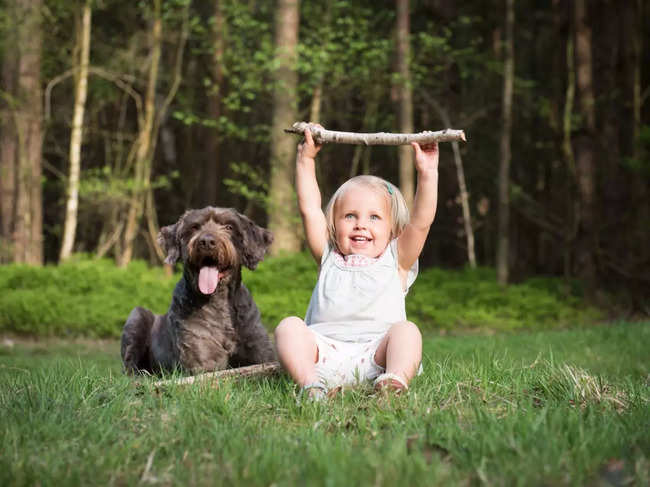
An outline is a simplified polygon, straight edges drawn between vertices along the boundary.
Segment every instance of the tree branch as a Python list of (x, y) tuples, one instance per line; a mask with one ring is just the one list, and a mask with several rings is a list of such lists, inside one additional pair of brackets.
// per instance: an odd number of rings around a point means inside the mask
[(97, 249), (94, 258), (97, 260), (103, 258), (113, 246), (119, 239), (124, 225), (124, 221), (120, 221), (110, 236), (106, 240), (105, 242), (101, 243), (101, 239)]
[[(101, 77), (113, 83), (126, 93), (133, 99), (137, 109), (139, 120), (141, 109), (141, 98), (131, 86), (132, 79), (126, 75), (117, 75), (102, 68), (89, 66), (88, 73)], [(45, 120), (49, 120), (51, 113), (51, 93), (54, 87), (61, 82), (74, 75), (81, 69), (77, 67), (68, 70), (50, 80), (46, 86), (44, 96), (44, 116)], [(123, 80), (123, 78), (127, 79), (128, 83)]]
[(459, 141), (458, 140), (466, 141), (464, 130), (459, 130), (447, 129), (435, 132), (427, 131), (411, 134), (381, 133), (361, 133), (334, 131), (328, 130), (318, 125), (305, 122), (297, 122), (289, 129), (284, 130), (288, 133), (303, 134), (305, 129), (309, 129), (316, 143), (331, 143), (361, 145), (407, 145), (414, 141), (422, 144), (437, 142)]
[[(454, 155), (454, 160), (456, 167), (463, 214), (463, 221), (467, 245), (468, 260), (471, 268), (476, 268), (475, 243), (474, 233), (472, 228), (471, 213), (469, 202), (469, 195), (466, 184), (462, 159), (460, 152), (458, 141), (452, 141), (452, 148)], [(442, 121), (446, 125), (452, 125), (447, 110), (442, 107), (435, 98), (429, 96), (429, 101), (437, 111)]]
[(270, 362), (248, 366), (205, 373), (177, 379), (157, 381), (153, 385), (158, 388), (173, 385), (179, 386), (192, 384), (196, 382), (217, 382), (221, 379), (235, 377), (235, 378), (244, 377), (269, 376), (276, 375), (282, 368), (278, 361)]

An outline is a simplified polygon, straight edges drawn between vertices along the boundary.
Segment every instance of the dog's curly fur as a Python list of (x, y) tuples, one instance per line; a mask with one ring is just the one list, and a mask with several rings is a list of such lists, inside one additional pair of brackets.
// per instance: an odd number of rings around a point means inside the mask
[[(175, 224), (161, 228), (159, 241), (167, 255), (166, 262), (173, 265), (179, 260), (183, 263), (183, 276), (176, 285), (168, 312), (163, 315), (155, 315), (145, 308), (137, 307), (132, 310), (123, 328), (120, 353), (126, 373), (148, 372), (153, 373), (177, 368), (194, 373), (267, 362), (274, 359), (274, 351), (267, 332), (261, 323), (260, 313), (249, 292), (241, 280), (241, 265), (253, 270), (263, 258), (273, 239), (272, 234), (233, 209), (207, 207), (185, 212)], [(206, 294), (200, 289), (199, 280), (201, 268), (206, 266), (217, 267), (219, 275), (218, 285), (212, 294)]]

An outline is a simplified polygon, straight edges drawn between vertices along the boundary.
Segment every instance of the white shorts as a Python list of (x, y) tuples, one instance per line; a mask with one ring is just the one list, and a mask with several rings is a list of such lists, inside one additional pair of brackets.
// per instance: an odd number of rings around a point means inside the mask
[(316, 364), (316, 371), (319, 378), (327, 388), (332, 388), (345, 385), (354, 385), (372, 381), (380, 375), (385, 372), (385, 368), (376, 364), (374, 357), (377, 349), (385, 335), (371, 341), (362, 343), (345, 342), (327, 337), (313, 331), (318, 349), (318, 360)]

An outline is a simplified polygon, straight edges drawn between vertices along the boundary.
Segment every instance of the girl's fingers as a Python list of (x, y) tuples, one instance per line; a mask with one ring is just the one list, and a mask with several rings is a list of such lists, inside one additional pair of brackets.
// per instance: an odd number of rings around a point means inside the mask
[(311, 133), (309, 129), (305, 129), (304, 133), (305, 141), (308, 145), (313, 145), (313, 139)]
[(436, 152), (438, 148), (438, 144), (435, 142), (433, 143), (427, 144), (421, 147), (423, 151), (428, 152)]
[(304, 133), (304, 137), (302, 141), (298, 146), (298, 156), (301, 157), (314, 158), (320, 150), (321, 144), (315, 144), (313, 137), (309, 129), (305, 129)]

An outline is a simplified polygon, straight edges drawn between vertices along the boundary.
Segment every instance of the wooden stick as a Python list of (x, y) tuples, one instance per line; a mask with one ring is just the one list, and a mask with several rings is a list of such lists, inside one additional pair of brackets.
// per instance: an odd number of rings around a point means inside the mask
[(217, 382), (221, 379), (236, 377), (236, 378), (245, 377), (256, 377), (271, 376), (277, 374), (281, 369), (281, 365), (277, 362), (270, 362), (248, 366), (205, 373), (176, 379), (159, 381), (154, 383), (154, 387), (163, 387), (171, 385), (187, 385), (199, 382)]
[(316, 124), (305, 122), (297, 122), (289, 129), (285, 129), (286, 133), (304, 134), (305, 129), (309, 129), (313, 136), (315, 142), (319, 144), (324, 143), (331, 143), (361, 145), (407, 145), (414, 141), (423, 144), (437, 142), (462, 141), (467, 141), (463, 130), (446, 129), (439, 131), (426, 131), (418, 133), (408, 134), (386, 133), (382, 132), (378, 133), (361, 133), (334, 131), (328, 130)]

